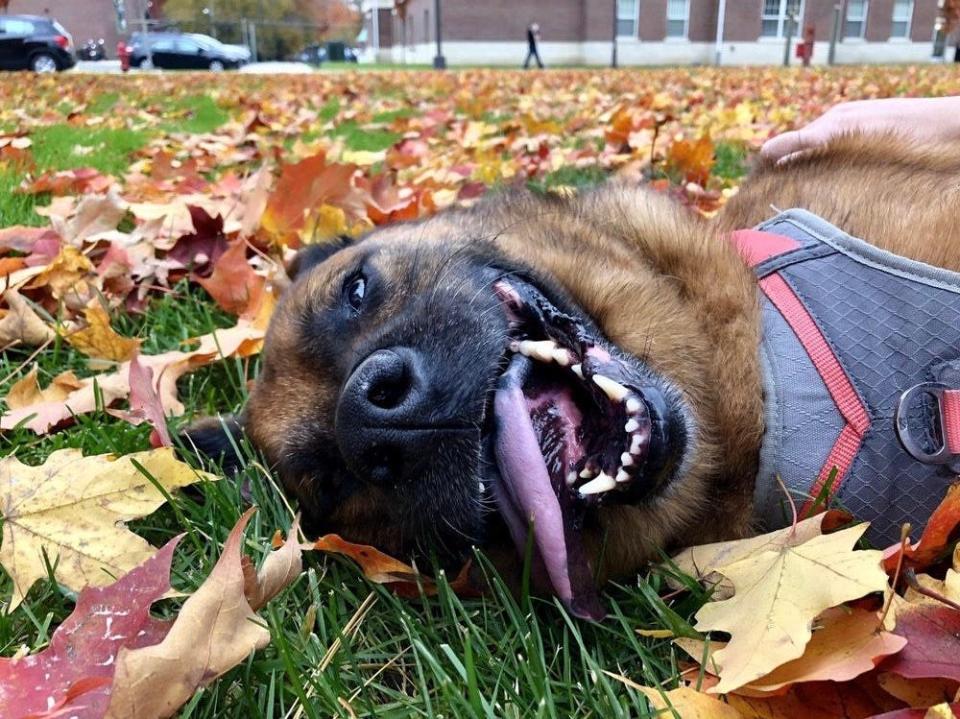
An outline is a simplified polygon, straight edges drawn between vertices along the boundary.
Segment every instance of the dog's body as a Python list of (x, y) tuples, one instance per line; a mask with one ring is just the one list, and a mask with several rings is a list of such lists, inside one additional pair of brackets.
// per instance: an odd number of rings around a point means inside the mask
[[(957, 148), (914, 148), (892, 137), (853, 137), (784, 165), (758, 167), (714, 222), (702, 219), (658, 193), (614, 184), (570, 201), (508, 195), (419, 223), (392, 226), (307, 266), (277, 313), (267, 340), (264, 370), (245, 413), (245, 429), (278, 470), (318, 530), (336, 529), (346, 537), (403, 553), (436, 539), (444, 547), (509, 544), (503, 525), (489, 519), (490, 496), (533, 517), (518, 480), (485, 479), (486, 464), (497, 464), (497, 476), (517, 472), (508, 434), (524, 434), (531, 423), (517, 420), (509, 402), (526, 401), (566, 524), (567, 544), (540, 544), (541, 556), (557, 545), (566, 557), (579, 551), (569, 539), (570, 514), (600, 577), (631, 572), (664, 547), (740, 537), (755, 531), (753, 500), (765, 420), (760, 360), (761, 320), (757, 282), (728, 237), (732, 231), (755, 226), (783, 208), (802, 207), (885, 250), (948, 269), (960, 271), (960, 154)], [(517, 340), (549, 338), (562, 357), (535, 381), (518, 357)], [(643, 439), (632, 439), (636, 454), (617, 461), (623, 418)], [(608, 408), (592, 384), (593, 374), (615, 378)], [(585, 376), (591, 395), (566, 370), (569, 361)], [(569, 429), (558, 450), (543, 435)], [(614, 489), (591, 494), (597, 472)], [(370, 393), (391, 374), (387, 395)], [(507, 522), (515, 542), (523, 539), (521, 530)], [(559, 488), (561, 475), (581, 490)], [(528, 379), (506, 381), (514, 369)], [(506, 483), (513, 499), (495, 491)], [(403, 398), (390, 397), (400, 382)]]

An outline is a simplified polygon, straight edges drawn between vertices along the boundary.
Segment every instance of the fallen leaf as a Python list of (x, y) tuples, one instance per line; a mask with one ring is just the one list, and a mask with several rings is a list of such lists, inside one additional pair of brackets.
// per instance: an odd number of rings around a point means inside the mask
[[(742, 686), (752, 693), (776, 693), (794, 684), (815, 681), (845, 682), (872, 670), (885, 658), (902, 650), (907, 642), (903, 637), (879, 629), (880, 618), (876, 612), (838, 607), (825, 611), (816, 621), (817, 626), (802, 656), (779, 666), (770, 673)], [(698, 663), (704, 658), (703, 643), (689, 639), (679, 639), (675, 641)], [(713, 642), (708, 655), (714, 655), (727, 645)], [(717, 674), (709, 656), (704, 665), (707, 670)]]
[(804, 543), (793, 546), (783, 541), (716, 569), (734, 584), (735, 592), (733, 598), (705, 604), (696, 615), (698, 631), (723, 631), (732, 635), (729, 644), (714, 655), (721, 681), (714, 690), (718, 693), (726, 693), (750, 683), (785, 663), (801, 656), (812, 635), (811, 625), (814, 618), (825, 610), (864, 595), (887, 590), (887, 578), (880, 564), (881, 552), (872, 550), (856, 551), (851, 548), (867, 529), (866, 523), (828, 535), (815, 536)]
[(866, 719), (874, 717), (887, 707), (878, 704), (871, 695), (855, 683), (840, 684), (832, 682), (811, 682), (796, 685), (784, 695), (760, 698), (744, 696), (735, 693), (725, 696), (729, 705), (737, 710), (744, 719)]
[(100, 719), (106, 711), (118, 652), (121, 647), (134, 648), (158, 643), (169, 629), (169, 622), (153, 619), (149, 612), (151, 604), (170, 591), (170, 569), (173, 553), (181, 537), (176, 537), (138, 566), (109, 586), (87, 588), (81, 591), (73, 612), (54, 632), (47, 647), (37, 654), (11, 659), (0, 658), (0, 715), (6, 719), (26, 719), (39, 716), (84, 719)]
[(253, 611), (257, 611), (264, 606), (281, 591), (292, 583), (302, 572), (302, 551), (298, 536), (299, 530), (299, 517), (290, 528), (286, 541), (267, 556), (259, 570), (255, 570), (247, 554), (242, 557), (244, 580), (244, 593)]
[(126, 205), (115, 190), (104, 194), (95, 194), (85, 195), (76, 206), (70, 217), (64, 217), (54, 214), (49, 215), (52, 227), (65, 242), (78, 247), (88, 241), (96, 241), (99, 235), (115, 230), (126, 212)]
[(255, 650), (265, 647), (270, 642), (270, 633), (244, 596), (245, 580), (241, 562), (241, 544), (244, 529), (254, 510), (248, 510), (230, 532), (218, 562), (200, 588), (186, 600), (164, 639), (157, 644), (136, 649), (121, 649), (117, 657), (115, 674), (107, 717), (114, 719), (158, 719), (171, 716), (200, 688), (206, 686), (241, 662)]
[[(949, 550), (960, 522), (960, 481), (950, 486), (943, 499), (930, 517), (918, 542), (907, 546), (904, 556), (908, 566), (919, 568), (925, 568), (936, 561)], [(884, 552), (884, 563), (889, 572), (895, 570), (902, 545), (898, 543)]]
[(878, 685), (886, 692), (914, 708), (926, 708), (937, 704), (959, 700), (960, 682), (946, 679), (930, 678), (925, 679), (919, 678), (908, 679), (889, 672), (880, 672), (877, 677)]
[(902, 709), (875, 715), (869, 719), (955, 719), (960, 716), (960, 702), (950, 703), (951, 704), (944, 703), (926, 708), (914, 708)]
[(883, 663), (882, 669), (910, 679), (923, 678), (947, 679), (960, 682), (960, 611), (946, 605), (935, 603), (915, 603), (896, 598), (894, 606), (896, 613), (895, 633), (905, 638), (907, 643), (903, 650)]
[(99, 300), (95, 299), (84, 309), (85, 327), (65, 334), (65, 338), (75, 349), (92, 358), (118, 362), (128, 361), (138, 353), (141, 340), (121, 336), (110, 326), (110, 317)]
[(8, 346), (15, 342), (28, 346), (39, 346), (51, 340), (56, 336), (54, 332), (30, 306), (24, 297), (11, 288), (3, 293), (3, 298), (9, 310), (0, 320), (0, 348)]
[(12, 410), (16, 410), (43, 402), (61, 402), (72, 392), (83, 386), (81, 381), (77, 379), (73, 372), (68, 370), (61, 373), (55, 377), (46, 388), (41, 390), (37, 379), (38, 375), (38, 368), (35, 364), (28, 373), (11, 387), (4, 399), (8, 408)]
[(688, 687), (682, 687), (671, 690), (663, 690), (655, 688), (637, 685), (631, 682), (631, 686), (645, 696), (650, 704), (651, 708), (663, 717), (678, 716), (684, 719), (742, 719), (742, 715), (733, 707), (725, 703), (716, 697), (702, 693)]
[(682, 139), (674, 141), (669, 147), (666, 154), (666, 161), (668, 169), (678, 172), (682, 175), (685, 181), (695, 183), (702, 187), (706, 185), (712, 168), (714, 164), (714, 148), (713, 143), (709, 137), (702, 137), (694, 141)]
[[(36, 467), (24, 465), (13, 456), (0, 460), (0, 513), (3, 517), (3, 542), (0, 548), (0, 562), (13, 580), (13, 593), (7, 611), (15, 610), (35, 582), (47, 575), (44, 556), (48, 557), (57, 581), (75, 591), (87, 586), (102, 586), (132, 569), (152, 555), (156, 550), (143, 539), (125, 528), (123, 522), (148, 515), (166, 501), (164, 493), (202, 480), (215, 481), (216, 477), (193, 469), (174, 458), (173, 450), (163, 449), (137, 453), (118, 458), (111, 455), (84, 456), (76, 448), (54, 451), (44, 464)], [(138, 463), (153, 481), (137, 468)]]
[(136, 425), (146, 421), (152, 426), (157, 436), (159, 446), (173, 447), (173, 442), (167, 426), (165, 411), (156, 386), (153, 381), (153, 372), (151, 368), (143, 365), (135, 354), (129, 364), (128, 382), (130, 387), (129, 404), (129, 410), (125, 411), (107, 410), (111, 414)]
[(47, 287), (54, 299), (63, 299), (70, 293), (83, 297), (89, 294), (89, 287), (87, 282), (95, 273), (94, 267), (90, 260), (76, 248), (72, 246), (63, 246), (56, 257), (33, 278), (27, 287), (34, 288)]
[(245, 241), (239, 240), (233, 243), (219, 258), (214, 265), (212, 274), (208, 277), (195, 277), (196, 281), (210, 294), (220, 307), (234, 315), (245, 316), (261, 302), (266, 282), (264, 278), (256, 274), (246, 258), (247, 245)]

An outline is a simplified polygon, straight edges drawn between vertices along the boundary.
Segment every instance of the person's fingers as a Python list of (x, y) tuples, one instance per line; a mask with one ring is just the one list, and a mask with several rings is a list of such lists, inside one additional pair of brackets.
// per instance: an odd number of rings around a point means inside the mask
[(761, 155), (766, 159), (775, 161), (787, 156), (795, 154), (813, 147), (811, 134), (805, 127), (804, 129), (783, 133), (767, 141), (761, 149)]

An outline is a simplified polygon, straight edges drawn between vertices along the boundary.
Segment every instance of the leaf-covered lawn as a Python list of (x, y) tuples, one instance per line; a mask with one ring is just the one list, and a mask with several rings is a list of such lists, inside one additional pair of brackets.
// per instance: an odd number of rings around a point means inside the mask
[[(31, 428), (31, 408), (0, 434), (0, 454), (38, 465), (60, 448), (78, 448), (86, 455), (143, 451), (151, 446), (151, 428), (105, 412), (127, 409), (130, 386), (108, 395), (112, 381), (126, 382), (133, 353), (144, 360), (193, 349), (190, 339), (265, 320), (282, 285), (282, 260), (301, 244), (429, 213), (518, 185), (561, 194), (595, 184), (612, 174), (651, 184), (703, 213), (715, 213), (735, 189), (753, 154), (770, 134), (809, 121), (836, 101), (882, 96), (958, 94), (960, 80), (951, 66), (810, 71), (693, 69), (642, 71), (316, 73), (308, 76), (0, 76), (0, 274), (51, 334), (37, 343), (3, 324), (15, 311), (9, 298), (0, 306), (0, 396), (6, 398), (36, 368), (37, 392), (72, 371), (54, 430)], [(628, 717), (648, 715), (646, 700), (611, 673), (649, 686), (676, 677), (684, 655), (665, 638), (641, 636), (634, 630), (669, 629), (676, 636), (696, 636), (688, 622), (706, 598), (701, 590), (677, 594), (657, 570), (607, 590), (612, 618), (597, 626), (574, 621), (552, 600), (498, 592), (482, 600), (457, 598), (441, 575), (436, 598), (406, 601), (362, 578), (351, 562), (308, 551), (305, 574), (263, 610), (272, 643), (187, 702), (183, 717), (441, 716), (446, 717)], [(262, 559), (277, 528), (289, 529), (293, 511), (277, 490), (276, 479), (248, 446), (240, 478), (194, 486), (130, 528), (157, 548), (184, 531), (171, 571), (174, 589), (193, 592), (210, 573), (231, 528), (251, 502), (260, 508), (246, 532), (245, 551)], [(175, 429), (193, 417), (239, 410), (258, 366), (255, 353), (239, 352), (227, 360), (198, 362), (161, 396)], [(15, 611), (0, 615), (0, 656), (40, 650), (73, 608), (74, 593), (54, 581), (52, 565)], [(83, 343), (92, 306), (107, 311), (113, 333), (140, 343), (121, 344), (104, 332)], [(0, 571), (0, 604), (12, 597), (11, 579)], [(90, 408), (80, 410), (74, 382), (93, 398)], [(158, 606), (171, 617), (183, 601), (169, 598)], [(157, 361), (155, 377), (178, 368)]]

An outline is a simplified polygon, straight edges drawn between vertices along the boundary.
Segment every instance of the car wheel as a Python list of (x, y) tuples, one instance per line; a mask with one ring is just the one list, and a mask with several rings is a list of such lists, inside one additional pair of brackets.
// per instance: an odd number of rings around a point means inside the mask
[(30, 64), (31, 69), (37, 73), (45, 73), (56, 72), (59, 68), (56, 60), (52, 55), (45, 53), (38, 53), (31, 59)]
[(226, 68), (223, 62), (219, 60), (211, 60), (209, 67), (210, 71), (215, 72), (221, 72)]

